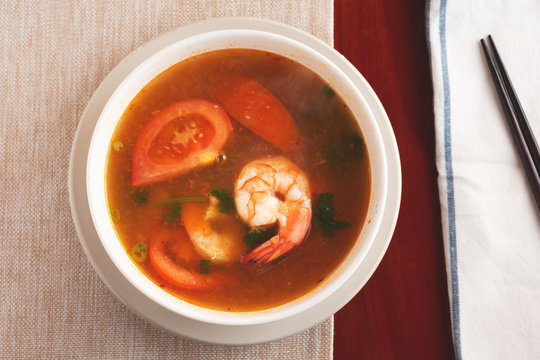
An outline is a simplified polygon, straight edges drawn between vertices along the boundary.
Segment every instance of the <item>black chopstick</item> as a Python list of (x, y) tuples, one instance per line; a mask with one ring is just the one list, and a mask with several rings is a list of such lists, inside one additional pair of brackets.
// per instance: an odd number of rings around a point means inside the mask
[(505, 86), (516, 113), (518, 122), (526, 142), (535, 166), (537, 170), (540, 170), (540, 153), (538, 145), (531, 129), (529, 123), (509, 77), (507, 73), (504, 65), (497, 49), (491, 35), (488, 35), (488, 41), (490, 46), (495, 60), (499, 68), (500, 73)]
[(540, 151), (527, 119), (501, 59), (491, 35), (488, 36), (489, 48), (483, 38), (481, 43), (487, 63), (509, 126), (527, 177), (528, 181), (539, 211), (540, 211)]

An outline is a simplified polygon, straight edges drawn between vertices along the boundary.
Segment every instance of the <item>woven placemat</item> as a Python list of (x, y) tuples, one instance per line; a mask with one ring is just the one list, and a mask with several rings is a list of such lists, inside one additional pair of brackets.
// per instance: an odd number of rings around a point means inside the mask
[(71, 216), (66, 182), (72, 140), (83, 110), (99, 84), (117, 63), (139, 46), (161, 34), (183, 25), (208, 18), (227, 16), (252, 16), (280, 21), (307, 31), (332, 45), (333, 31), (333, 0), (167, 1), (83, 1), (79, 2), (26, 0), (0, 4), (0, 146), (0, 259), (0, 358), (44, 358), (167, 359), (172, 358), (215, 359), (327, 359), (332, 357), (333, 339), (333, 318), (298, 335), (268, 344), (241, 347), (213, 346), (184, 339), (154, 327), (130, 312), (104, 285), (86, 258), (77, 237)]

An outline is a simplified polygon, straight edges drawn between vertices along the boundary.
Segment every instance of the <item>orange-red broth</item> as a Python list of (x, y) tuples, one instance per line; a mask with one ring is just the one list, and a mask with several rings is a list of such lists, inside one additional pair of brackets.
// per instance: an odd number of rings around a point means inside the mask
[[(353, 148), (350, 138), (362, 139), (360, 130), (348, 107), (317, 75), (295, 62), (277, 55), (255, 50), (222, 50), (199, 55), (174, 65), (151, 81), (132, 101), (123, 115), (113, 135), (108, 155), (106, 174), (108, 209), (115, 209), (111, 216), (115, 230), (127, 253), (139, 242), (148, 243), (152, 233), (163, 227), (182, 228), (181, 219), (173, 226), (164, 221), (171, 207), (152, 208), (151, 204), (178, 197), (205, 196), (213, 189), (220, 188), (229, 189), (232, 193), (235, 179), (242, 167), (249, 162), (264, 156), (281, 154), (295, 162), (307, 175), (310, 181), (313, 202), (321, 192), (333, 192), (337, 219), (347, 221), (352, 226), (336, 232), (336, 236), (324, 238), (314, 218), (311, 231), (302, 244), (277, 261), (255, 270), (246, 269), (237, 262), (217, 267), (212, 265), (210, 270), (223, 272), (230, 279), (223, 287), (209, 290), (187, 290), (168, 283), (157, 274), (148, 257), (141, 263), (135, 262), (150, 279), (167, 291), (189, 302), (208, 308), (227, 311), (253, 311), (281, 305), (308, 293), (337, 268), (353, 246), (365, 220), (370, 194), (370, 170), (368, 150)], [(158, 183), (137, 188), (131, 186), (131, 163), (134, 144), (140, 131), (156, 112), (175, 102), (191, 98), (211, 99), (222, 78), (236, 74), (256, 80), (272, 92), (290, 112), (302, 133), (301, 145), (295, 153), (285, 153), (260, 138), (231, 117), (234, 132), (222, 152), (239, 155), (235, 158), (230, 157), (223, 163), (215, 163)], [(149, 200), (141, 206), (134, 197), (135, 191), (143, 191)], [(117, 152), (113, 145), (119, 141), (124, 145)]]

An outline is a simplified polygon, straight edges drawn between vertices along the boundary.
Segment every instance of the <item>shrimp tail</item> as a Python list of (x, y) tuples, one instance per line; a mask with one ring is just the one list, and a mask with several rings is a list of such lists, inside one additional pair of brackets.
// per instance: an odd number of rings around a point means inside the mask
[(276, 235), (253, 250), (244, 256), (240, 257), (240, 263), (247, 268), (253, 269), (259, 267), (276, 259), (291, 250), (295, 245), (291, 243), (285, 243), (280, 235)]

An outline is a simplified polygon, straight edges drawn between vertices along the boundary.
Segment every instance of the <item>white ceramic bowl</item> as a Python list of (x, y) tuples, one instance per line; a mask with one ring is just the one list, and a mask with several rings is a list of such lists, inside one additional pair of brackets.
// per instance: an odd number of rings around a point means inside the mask
[[(357, 270), (369, 252), (377, 236), (387, 203), (388, 167), (385, 145), (376, 119), (358, 87), (346, 73), (351, 71), (352, 66), (347, 62), (347, 67), (337, 63), (326, 55), (305, 43), (270, 30), (237, 28), (232, 20), (228, 26), (220, 26), (217, 30), (198, 33), (175, 42), (155, 52), (135, 68), (118, 86), (104, 107), (95, 127), (90, 143), (87, 161), (86, 176), (87, 197), (92, 220), (100, 240), (107, 254), (123, 277), (144, 296), (172, 313), (204, 323), (224, 325), (255, 325), (273, 322), (299, 315), (323, 303), (340, 289)], [(369, 154), (371, 167), (371, 197), (366, 221), (355, 245), (339, 268), (315, 289), (302, 297), (284, 305), (261, 311), (237, 313), (217, 311), (195, 306), (169, 294), (146, 277), (131, 260), (117, 238), (108, 214), (105, 192), (105, 164), (110, 141), (118, 121), (129, 103), (148, 82), (173, 65), (192, 56), (210, 51), (233, 48), (242, 48), (263, 50), (289, 58), (312, 70), (331, 85), (334, 90), (345, 100), (357, 120), (362, 131)], [(394, 226), (399, 202), (392, 201), (390, 210), (393, 215), (392, 229), (385, 232), (385, 244), (382, 248), (384, 253)], [(357, 288), (349, 286), (350, 290), (343, 297), (342, 305), (356, 294)], [(320, 46), (326, 46), (325, 52), (331, 51), (334, 57), (336, 52), (317, 40)], [(264, 28), (271, 29), (273, 23), (265, 22)], [(367, 278), (374, 270), (375, 264), (368, 269)], [(123, 289), (113, 289), (117, 294)], [(383, 254), (377, 254), (379, 262)], [(338, 311), (334, 307), (329, 311)], [(345, 59), (340, 57), (340, 63)]]

